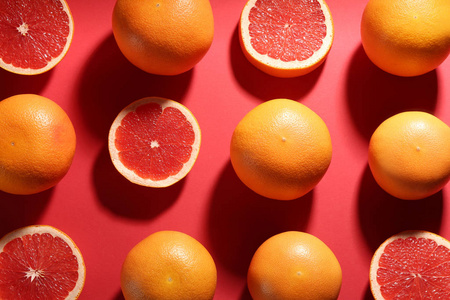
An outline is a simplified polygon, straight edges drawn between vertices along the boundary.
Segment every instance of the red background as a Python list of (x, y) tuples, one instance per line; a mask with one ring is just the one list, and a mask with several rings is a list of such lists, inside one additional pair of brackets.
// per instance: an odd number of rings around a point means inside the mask
[[(79, 299), (123, 299), (119, 282), (121, 264), (129, 250), (139, 241), (153, 232), (161, 230), (179, 230), (196, 238), (211, 252), (218, 269), (218, 282), (215, 299), (250, 299), (246, 284), (246, 271), (253, 253), (262, 242), (274, 234), (288, 230), (306, 231), (322, 239), (335, 253), (341, 264), (343, 272), (343, 284), (339, 299), (372, 299), (368, 283), (368, 270), (373, 252), (384, 239), (404, 229), (426, 229), (450, 238), (448, 197), (449, 187), (430, 198), (418, 201), (403, 201), (389, 196), (377, 186), (367, 166), (367, 147), (371, 134), (380, 122), (398, 112), (415, 109), (426, 110), (450, 124), (450, 58), (436, 70), (416, 78), (403, 78), (390, 75), (378, 69), (366, 57), (360, 42), (360, 21), (366, 0), (328, 0), (335, 24), (335, 40), (326, 62), (318, 69), (308, 75), (292, 79), (278, 79), (265, 74), (254, 68), (244, 57), (239, 46), (237, 30), (239, 17), (246, 0), (211, 0), (215, 21), (215, 37), (209, 52), (193, 70), (179, 76), (167, 77), (147, 74), (133, 66), (122, 56), (114, 40), (111, 29), (111, 18), (114, 1), (68, 0), (75, 22), (75, 34), (69, 53), (58, 66), (48, 73), (30, 77), (0, 71), (0, 99), (19, 93), (35, 93), (48, 97), (62, 106), (71, 118), (77, 132), (77, 149), (72, 167), (64, 179), (54, 189), (32, 196), (15, 196), (0, 192), (0, 233), (4, 234), (21, 226), (36, 224), (48, 224), (61, 229), (72, 237), (84, 255), (87, 271), (86, 285)], [(333, 141), (333, 158), (327, 173), (315, 189), (301, 199), (285, 202), (260, 197), (245, 187), (236, 176), (229, 162), (229, 144), (232, 133), (239, 120), (250, 110), (264, 101), (279, 97), (291, 98), (308, 106), (321, 116), (328, 126)], [(202, 130), (202, 144), (198, 159), (187, 178), (167, 189), (150, 189), (131, 184), (114, 170), (107, 148), (107, 136), (110, 125), (119, 111), (129, 103), (145, 96), (159, 96), (174, 99), (186, 105), (197, 118)]]

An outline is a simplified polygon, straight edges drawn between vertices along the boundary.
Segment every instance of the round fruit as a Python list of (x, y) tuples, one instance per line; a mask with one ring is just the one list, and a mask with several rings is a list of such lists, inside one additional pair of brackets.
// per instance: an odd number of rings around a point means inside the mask
[(177, 182), (186, 176), (194, 165), (199, 152), (201, 140), (201, 134), (199, 126), (193, 114), (183, 105), (173, 100), (153, 97), (148, 97), (136, 101), (124, 108), (114, 120), (109, 133), (109, 150), (113, 164), (120, 173), (131, 182), (144, 186), (153, 187), (167, 187)]
[(27, 0), (2, 0), (0, 3), (0, 32), (0, 67), (14, 73), (26, 75), (31, 75), (43, 73), (55, 67), (65, 56), (72, 42), (74, 27), (73, 19), (67, 3), (63, 0), (34, 0), (31, 2)]
[(450, 52), (450, 2), (446, 0), (369, 0), (362, 16), (361, 25), (361, 32), (362, 44), (367, 55), (372, 62), (380, 68), (389, 73), (401, 76), (415, 76), (424, 74), (437, 68), (446, 58)]
[(377, 249), (372, 259), (370, 266), (370, 287), (375, 300), (395, 299), (399, 300), (420, 299), (450, 299), (450, 292), (448, 288), (450, 281), (448, 274), (448, 267), (450, 260), (450, 242), (439, 235), (430, 232), (422, 231), (404, 231), (389, 238)]
[(316, 237), (308, 233), (293, 231), (288, 231), (271, 237), (258, 248), (251, 261), (248, 272), (247, 281), (250, 294), (254, 300), (285, 299), (308, 300), (328, 300), (337, 299), (340, 291), (342, 280), (342, 273), (340, 265), (335, 255), (326, 244)]
[(121, 272), (121, 286), (125, 300), (146, 299), (173, 299), (194, 300), (213, 299), (217, 280), (217, 273), (214, 261), (207, 249), (197, 240), (186, 234), (175, 231), (161, 231), (152, 234), (137, 244), (128, 254), (123, 264)]
[(76, 146), (76, 138), (74, 128), (67, 114), (58, 104), (42, 96), (31, 94), (22, 94), (10, 97), (0, 102), (0, 154), (0, 190), (14, 194), (32, 194), (40, 192), (55, 186), (66, 174), (71, 166)]
[(410, 111), (397, 114), (387, 119), (376, 129), (371, 138), (369, 146), (369, 165), (375, 180), (386, 192), (398, 198), (408, 200), (421, 199), (429, 196), (441, 190), (450, 179), (450, 128), (438, 118), (428, 113), (416, 111)]
[(84, 287), (86, 270), (84, 262), (80, 251), (70, 237), (61, 231), (53, 227), (45, 225), (35, 225), (21, 228), (9, 233), (0, 240), (0, 299), (9, 299), (28, 300), (35, 299), (77, 299)]
[(278, 77), (293, 77), (306, 74), (314, 70), (323, 63), (331, 48), (334, 36), (334, 28), (331, 13), (324, 0), (300, 1), (270, 0), (249, 0), (241, 12), (239, 36), (242, 50), (247, 59), (256, 67), (266, 73)]
[(125, 0), (117, 0), (113, 13), (112, 26), (115, 39), (121, 51), (130, 62), (146, 72), (161, 75), (177, 75), (192, 69), (204, 56), (208, 51), (212, 43), (214, 32), (214, 22), (212, 10), (209, 0), (175, 0), (171, 1), (149, 0), (145, 1)]
[(332, 151), (331, 138), (326, 125), (318, 115), (306, 106), (293, 100), (283, 99), (276, 99), (260, 104), (249, 112), (239, 123), (234, 131), (231, 142), (230, 155), (232, 165), (237, 175), (245, 185), (262, 196), (279, 200), (290, 200), (298, 198), (304, 195), (314, 188), (324, 175), (328, 168), (331, 161)]

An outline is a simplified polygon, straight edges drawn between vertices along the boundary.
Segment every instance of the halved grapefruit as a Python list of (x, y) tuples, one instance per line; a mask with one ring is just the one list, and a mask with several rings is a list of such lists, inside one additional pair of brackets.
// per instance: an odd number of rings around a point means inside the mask
[(45, 225), (34, 225), (18, 229), (4, 236), (0, 241), (0, 299), (28, 300), (37, 299), (50, 299), (54, 300), (67, 299), (77, 299), (84, 286), (86, 270), (84, 262), (80, 251), (70, 237), (61, 231), (51, 226)]
[(149, 187), (167, 187), (177, 182), (186, 176), (194, 165), (199, 152), (201, 140), (201, 134), (199, 125), (193, 114), (183, 105), (173, 100), (155, 97), (148, 97), (136, 101), (124, 108), (118, 115), (111, 126), (109, 134), (109, 150), (112, 161), (115, 167), (125, 178), (136, 184)]
[(51, 69), (59, 63), (66, 54), (70, 46), (73, 36), (74, 28), (73, 19), (68, 5), (65, 0), (1, 0), (0, 5), (0, 67), (14, 73), (26, 75), (31, 75), (43, 73)]
[(450, 291), (448, 287), (450, 286), (450, 242), (444, 238), (436, 234), (425, 231), (416, 230), (414, 231), (405, 231), (395, 235), (386, 240), (376, 251), (372, 259), (370, 270), (370, 283), (372, 294), (376, 300), (387, 299), (403, 300), (418, 299), (450, 299)]
[(334, 27), (331, 13), (324, 0), (249, 0), (241, 13), (239, 34), (241, 46), (245, 56), (254, 66), (271, 75), (278, 77), (294, 77), (306, 74), (312, 71), (322, 64), (331, 49), (334, 37)]

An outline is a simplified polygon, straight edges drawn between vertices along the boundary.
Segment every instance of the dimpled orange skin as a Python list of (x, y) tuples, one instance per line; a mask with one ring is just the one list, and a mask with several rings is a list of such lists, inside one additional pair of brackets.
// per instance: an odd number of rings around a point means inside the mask
[(187, 234), (175, 231), (160, 231), (152, 234), (137, 244), (128, 254), (123, 264), (121, 272), (121, 286), (123, 294), (126, 300), (148, 299), (193, 300), (213, 299), (217, 281), (217, 272), (213, 259), (205, 247), (199, 242)]
[(161, 75), (177, 75), (192, 69), (204, 56), (208, 51), (212, 43), (214, 32), (214, 20), (211, 6), (208, 0), (175, 0), (171, 1), (151, 0), (142, 1), (130, 0), (117, 0), (113, 11), (112, 26), (115, 39), (121, 51), (130, 62), (139, 68), (149, 73)]
[(247, 278), (248, 287), (253, 300), (273, 300), (277, 299), (308, 300), (334, 300), (338, 298), (342, 282), (342, 270), (336, 257), (329, 247), (319, 239), (311, 234), (295, 231), (288, 231), (273, 236), (264, 242), (256, 251), (250, 263)]
[(51, 100), (41, 96), (32, 94), (23, 94), (10, 97), (0, 102), (0, 190), (14, 194), (34, 194), (53, 187), (63, 178), (70, 168), (76, 148), (76, 138), (73, 126), (68, 116), (60, 106)]
[(416, 111), (410, 111), (395, 115), (387, 119), (376, 129), (371, 138), (369, 146), (369, 166), (376, 181), (386, 192), (400, 199), (411, 200), (421, 199), (433, 195), (444, 187), (450, 179), (450, 127), (436, 117), (428, 113)]
[(331, 138), (327, 127), (323, 120), (314, 112), (303, 104), (287, 99), (275, 99), (260, 104), (247, 114), (238, 124), (233, 134), (230, 149), (230, 156), (232, 165), (237, 175), (245, 185), (262, 196), (279, 200), (291, 200), (301, 197), (313, 189), (323, 177), (331, 163), (332, 149)]
[(374, 64), (389, 73), (400, 76), (416, 76), (424, 74), (435, 69), (446, 59), (450, 52), (450, 1), (446, 0), (370, 0), (363, 13), (361, 23), (361, 34), (362, 44), (367, 55)]

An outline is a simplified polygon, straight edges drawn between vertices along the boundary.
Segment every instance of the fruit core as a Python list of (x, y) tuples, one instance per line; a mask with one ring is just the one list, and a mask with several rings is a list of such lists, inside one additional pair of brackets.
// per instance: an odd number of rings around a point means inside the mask
[(309, 58), (320, 49), (327, 32), (327, 27), (325, 24), (325, 17), (321, 8), (321, 4), (316, 0), (301, 0), (298, 4), (294, 5), (289, 4), (289, 1), (281, 0), (257, 0), (255, 4), (251, 9), (249, 15), (249, 32), (251, 39), (251, 45), (259, 54), (268, 56), (274, 59), (278, 59), (285, 62), (298, 61), (303, 61)]

